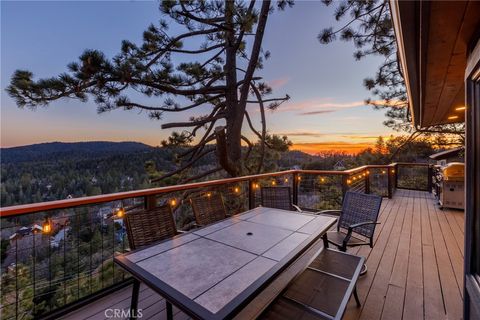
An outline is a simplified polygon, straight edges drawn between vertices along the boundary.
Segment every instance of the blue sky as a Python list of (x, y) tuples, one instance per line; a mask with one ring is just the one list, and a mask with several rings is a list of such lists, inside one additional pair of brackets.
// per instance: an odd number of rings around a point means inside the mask
[[(109, 113), (97, 114), (94, 102), (83, 103), (72, 100), (63, 100), (52, 103), (49, 107), (36, 110), (18, 109), (4, 90), (15, 69), (28, 69), (38, 77), (49, 77), (65, 71), (65, 66), (76, 59), (86, 49), (99, 49), (110, 57), (116, 54), (123, 38), (139, 43), (143, 30), (151, 23), (156, 23), (160, 17), (156, 2), (96, 1), (74, 2), (38, 2), (1, 1), (1, 147), (52, 141), (85, 141), (89, 140), (138, 141), (156, 145), (171, 132), (160, 128), (161, 122), (184, 120), (191, 114), (170, 115), (161, 121), (149, 120), (147, 115), (132, 111), (117, 110)], [(316, 37), (322, 28), (334, 24), (331, 11), (318, 2), (297, 1), (294, 7), (270, 16), (264, 39), (264, 48), (272, 52), (271, 57), (259, 73), (273, 86), (275, 95), (284, 96), (287, 92), (292, 98), (278, 110), (267, 114), (267, 125), (271, 133), (287, 134), (295, 145), (308, 147), (364, 143), (371, 143), (379, 135), (388, 135), (392, 132), (382, 125), (383, 113), (363, 105), (363, 100), (370, 95), (362, 86), (362, 78), (374, 74), (380, 60), (372, 57), (358, 62), (352, 58), (353, 46), (348, 43), (336, 42), (326, 46), (319, 43)], [(252, 111), (258, 122), (258, 112)]]

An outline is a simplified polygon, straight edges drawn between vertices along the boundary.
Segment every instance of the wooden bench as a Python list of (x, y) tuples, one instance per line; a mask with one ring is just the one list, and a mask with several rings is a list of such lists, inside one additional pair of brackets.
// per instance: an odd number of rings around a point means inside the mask
[(360, 304), (356, 290), (356, 283), (365, 259), (354, 255), (330, 249), (325, 248), (303, 272), (293, 280), (262, 314), (259, 319), (292, 320), (297, 319), (307, 320), (314, 319), (341, 319), (344, 313), (349, 300), (353, 292), (358, 307)]

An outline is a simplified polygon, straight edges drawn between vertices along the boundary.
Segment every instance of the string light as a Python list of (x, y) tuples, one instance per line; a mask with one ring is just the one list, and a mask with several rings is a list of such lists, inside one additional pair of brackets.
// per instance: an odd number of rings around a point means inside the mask
[(384, 170), (382, 170), (382, 174), (385, 174), (387, 172)]
[(240, 191), (240, 189), (237, 185), (235, 188), (234, 186), (234, 191), (235, 193), (239, 193)]
[(207, 198), (208, 196), (210, 199), (211, 195), (211, 192), (208, 192), (207, 194)]
[(395, 171), (393, 168), (391, 171), (392, 174), (396, 172)]
[(370, 171), (367, 170), (366, 173), (368, 176), (370, 173)]
[(117, 209), (115, 214), (116, 218), (120, 218), (120, 219), (124, 217), (125, 213), (125, 211), (123, 207), (121, 207)]
[(463, 106), (455, 108), (456, 111), (462, 111), (466, 109), (466, 106)]
[(289, 179), (288, 181), (288, 178), (285, 178), (284, 181), (286, 183), (288, 183)]
[(455, 115), (451, 116), (449, 116), (448, 119), (451, 120), (458, 119), (459, 117)]
[(297, 179), (299, 181), (301, 181), (301, 177), (299, 175)]
[(352, 181), (349, 179), (347, 179), (347, 184), (350, 184)]
[(51, 220), (47, 217), (46, 216), (42, 226), (42, 231), (44, 234), (48, 234), (51, 233), (52, 229), (52, 227)]
[(321, 182), (325, 182), (325, 178), (322, 177), (321, 180)]
[(174, 207), (177, 205), (177, 200), (174, 198), (170, 200), (170, 204), (173, 208)]
[(276, 185), (276, 181), (274, 180), (273, 179), (271, 183), (273, 187), (274, 186)]

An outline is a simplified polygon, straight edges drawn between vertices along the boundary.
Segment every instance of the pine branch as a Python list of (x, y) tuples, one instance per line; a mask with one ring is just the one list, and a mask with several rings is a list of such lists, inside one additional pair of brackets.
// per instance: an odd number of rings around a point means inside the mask
[(145, 67), (148, 69), (149, 68), (157, 62), (161, 57), (175, 46), (179, 41), (183, 39), (201, 35), (206, 35), (218, 32), (220, 30), (217, 28), (212, 28), (214, 29), (199, 30), (186, 33), (178, 36), (170, 40), (170, 42), (163, 48), (154, 52), (150, 53), (149, 55), (155, 54), (155, 57), (154, 57), (147, 63)]
[(265, 110), (261, 95), (259, 91), (252, 82), (251, 87), (256, 97), (259, 102), (259, 108), (261, 116), (262, 131), (261, 135), (260, 144), (260, 158), (257, 169), (257, 173), (261, 172), (263, 167), (265, 155), (265, 149), (266, 131), (266, 127)]
[(172, 176), (181, 172), (190, 167), (196, 162), (208, 154), (216, 150), (213, 147), (212, 149), (204, 151), (193, 159), (179, 168), (160, 177), (151, 180), (152, 183), (160, 181), (164, 179)]
[(224, 43), (222, 43), (202, 49), (193, 50), (175, 49), (170, 49), (169, 52), (183, 53), (188, 54), (196, 54), (205, 53), (219, 48), (223, 48), (224, 47)]
[(122, 102), (117, 105), (121, 106), (128, 107), (133, 107), (146, 110), (153, 111), (175, 112), (180, 112), (188, 110), (202, 105), (209, 102), (220, 98), (224, 96), (222, 95), (216, 95), (190, 105), (183, 107), (177, 108), (161, 107), (157, 107), (147, 106), (142, 104), (130, 102), (126, 101), (127, 102)]
[(217, 114), (217, 115), (209, 117), (199, 120), (195, 121), (183, 122), (174, 122), (170, 123), (162, 124), (161, 128), (164, 129), (174, 128), (183, 127), (192, 127), (205, 124), (225, 117), (223, 114)]
[(181, 181), (180, 183), (183, 184), (201, 179), (205, 177), (223, 170), (223, 168), (221, 167), (217, 167), (213, 169), (205, 172), (196, 176), (192, 177), (186, 179)]
[(270, 0), (266, 0), (262, 2), (262, 6), (260, 12), (256, 33), (250, 56), (250, 61), (245, 72), (244, 81), (247, 85), (241, 87), (240, 94), (240, 103), (239, 107), (242, 112), (242, 114), (245, 109), (249, 91), (249, 84), (253, 79), (253, 75), (256, 68), (261, 48), (261, 44), (262, 42), (267, 20), (270, 7)]
[[(243, 40), (243, 38), (245, 34), (245, 27), (242, 27), (242, 28), (238, 36), (237, 37), (237, 41), (235, 45), (236, 50), (238, 50)], [(255, 5), (255, 0), (251, 0), (253, 1), (250, 1), (249, 7), (246, 14), (247, 17), (251, 16)], [(253, 35), (255, 34), (250, 34)]]
[(223, 22), (225, 18), (223, 17), (211, 18), (207, 19), (196, 16), (192, 14), (187, 10), (182, 1), (179, 2), (183, 11), (177, 11), (176, 13), (194, 21), (204, 24), (210, 25), (220, 29), (225, 29), (225, 27), (217, 23), (221, 23)]

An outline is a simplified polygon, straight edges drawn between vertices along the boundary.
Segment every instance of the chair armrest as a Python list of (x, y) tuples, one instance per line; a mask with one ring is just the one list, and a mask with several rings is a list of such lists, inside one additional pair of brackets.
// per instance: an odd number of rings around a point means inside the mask
[(183, 234), (188, 232), (189, 231), (181, 230), (177, 230), (178, 235), (179, 234)]
[(351, 232), (351, 229), (353, 232), (353, 229), (366, 225), (373, 224), (380, 224), (380, 222), (379, 222), (368, 221), (364, 222), (353, 224), (348, 227), (348, 232), (352, 233)]
[(380, 222), (366, 221), (367, 222), (363, 222), (350, 225), (347, 230), (347, 234), (343, 241), (343, 245), (346, 249), (346, 247), (352, 235), (353, 229), (359, 227), (366, 225), (373, 224), (380, 224)]
[(296, 208), (294, 209), (298, 212), (303, 212), (303, 210), (298, 206), (294, 204), (291, 204), (293, 208)]
[(316, 212), (314, 213), (318, 215), (319, 214), (331, 215), (336, 216), (340, 216), (342, 212), (341, 210), (321, 210), (323, 211)]

